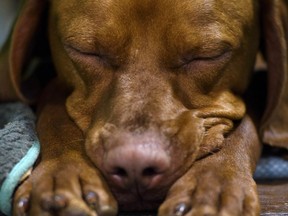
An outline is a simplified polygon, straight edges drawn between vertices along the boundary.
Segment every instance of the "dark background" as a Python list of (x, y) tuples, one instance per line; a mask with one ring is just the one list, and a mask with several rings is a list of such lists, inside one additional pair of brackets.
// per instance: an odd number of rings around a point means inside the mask
[(1, 48), (3, 44), (8, 35), (12, 24), (16, 16), (16, 14), (19, 8), (20, 2), (20, 0), (0, 0), (0, 46)]

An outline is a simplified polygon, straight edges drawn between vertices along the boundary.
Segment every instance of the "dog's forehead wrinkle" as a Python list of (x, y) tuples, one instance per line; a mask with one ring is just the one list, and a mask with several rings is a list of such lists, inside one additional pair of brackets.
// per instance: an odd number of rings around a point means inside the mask
[[(96, 49), (97, 52), (111, 54), (113, 58), (122, 59), (122, 64), (129, 57), (131, 64), (141, 58), (143, 62), (148, 55), (147, 63), (143, 65), (152, 65), (151, 59), (157, 55), (157, 48), (163, 39), (169, 37), (167, 44), (171, 44), (172, 40), (178, 47), (180, 56), (187, 51), (187, 47), (200, 47), (204, 50), (205, 46), (214, 44), (209, 38), (217, 38), (236, 43), (234, 38), (238, 38), (241, 33), (241, 19), (236, 17), (243, 16), (242, 9), (236, 10), (234, 5), (239, 5), (230, 3), (231, 7), (219, 12), (223, 5), (222, 0), (188, 1), (174, 2), (168, 0), (164, 1), (159, 0), (155, 1), (148, 0), (142, 1), (93, 1), (81, 2), (81, 10), (78, 10), (79, 6), (76, 2), (68, 4), (66, 7), (76, 12), (59, 14), (60, 18), (59, 31), (66, 32), (66, 37), (88, 50)], [(131, 43), (144, 45), (141, 50), (137, 48), (131, 49)], [(175, 7), (182, 8), (183, 13), (177, 14)], [(165, 35), (161, 38), (163, 28), (167, 29)], [(58, 7), (64, 7), (60, 2)], [(229, 23), (222, 24), (228, 20)], [(130, 15), (134, 10), (134, 15)], [(136, 18), (131, 20), (131, 16)], [(230, 17), (235, 19), (226, 19)], [(128, 40), (131, 37), (133, 41)], [(225, 35), (221, 34), (225, 31)], [(147, 50), (143, 50), (146, 46)], [(118, 53), (122, 53), (120, 57)], [(97, 8), (97, 13), (94, 12)], [(215, 50), (219, 49), (216, 46)], [(137, 18), (135, 16), (141, 16)], [(161, 21), (166, 20), (166, 22)]]
[[(103, 48), (112, 50), (112, 48), (118, 50), (122, 48), (126, 45), (129, 40), (129, 34), (127, 31), (127, 26), (119, 16), (109, 15), (114, 14), (112, 9), (109, 8), (103, 9), (102, 5), (103, 5), (102, 1), (81, 1), (81, 6), (77, 4), (74, 0), (66, 4), (68, 5), (55, 3), (55, 10), (50, 14), (53, 16), (56, 23), (57, 30), (63, 39), (70, 40), (75, 43), (79, 43), (93, 48), (93, 46), (102, 46)], [(63, 13), (63, 11), (66, 11), (69, 10), (69, 13)]]
[(114, 29), (113, 25), (109, 26), (110, 25), (97, 25), (97, 23), (91, 22), (89, 18), (73, 18), (66, 22), (67, 21), (62, 22), (58, 22), (57, 30), (61, 33), (61, 38), (64, 43), (77, 46), (85, 50), (102, 50), (108, 53), (113, 51), (114, 52), (120, 50), (124, 51), (129, 44), (129, 36), (124, 30), (122, 31), (120, 27)]
[[(160, 18), (160, 22), (155, 22), (156, 24), (163, 23), (161, 19), (166, 19), (166, 23), (174, 19), (175, 22), (175, 18), (184, 17), (188, 15), (190, 19), (194, 19), (199, 23), (206, 22), (215, 19), (216, 14), (221, 16), (227, 16), (236, 17), (249, 15), (253, 4), (251, 0), (243, 0), (242, 3), (235, 3), (236, 0), (230, 1), (229, 2), (222, 0), (209, 0), (201, 1), (203, 0), (190, 1), (186, 0), (177, 2), (170, 0), (147, 0), (143, 1), (125, 0), (115, 0), (105, 1), (101, 0), (77, 1), (58, 1), (66, 3), (55, 3), (60, 12), (64, 10), (62, 9), (73, 11), (70, 13), (66, 13), (62, 16), (72, 16), (77, 17), (81, 14), (90, 17), (91, 21), (100, 21), (98, 24), (105, 20), (118, 20), (127, 24), (132, 23), (131, 17), (135, 17), (133, 21), (142, 21), (146, 19), (153, 22)], [(181, 9), (182, 13), (180, 14), (176, 12), (180, 10), (175, 8)], [(141, 17), (138, 20), (137, 17)]]

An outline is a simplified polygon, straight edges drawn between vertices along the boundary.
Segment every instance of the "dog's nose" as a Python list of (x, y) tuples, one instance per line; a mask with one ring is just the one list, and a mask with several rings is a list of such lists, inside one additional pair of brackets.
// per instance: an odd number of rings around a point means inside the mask
[(170, 158), (166, 151), (160, 148), (155, 148), (143, 145), (133, 146), (135, 145), (125, 145), (113, 149), (107, 153), (106, 162), (104, 167), (104, 171), (108, 177), (110, 181), (122, 188), (128, 189), (134, 187), (138, 190), (145, 190), (150, 189), (157, 186), (163, 179), (165, 175), (168, 171), (170, 167)]

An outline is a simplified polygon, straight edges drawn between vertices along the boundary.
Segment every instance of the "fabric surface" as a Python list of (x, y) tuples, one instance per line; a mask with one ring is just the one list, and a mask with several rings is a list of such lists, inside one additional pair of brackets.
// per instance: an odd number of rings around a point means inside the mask
[(259, 180), (267, 180), (284, 179), (288, 179), (288, 159), (286, 158), (287, 159), (280, 157), (274, 156), (271, 156), (267, 157), (262, 157), (259, 162), (257, 166), (256, 170), (254, 174), (254, 179)]
[(0, 104), (0, 211), (7, 215), (9, 215), (11, 208), (11, 202), (13, 193), (22, 176), (31, 168), (39, 155), (40, 147), (35, 130), (35, 117), (29, 106), (19, 103)]

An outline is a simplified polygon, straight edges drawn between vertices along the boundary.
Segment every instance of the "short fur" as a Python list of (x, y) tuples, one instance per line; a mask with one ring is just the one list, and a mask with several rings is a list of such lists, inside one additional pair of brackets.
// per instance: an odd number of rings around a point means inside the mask
[[(175, 215), (259, 215), (259, 206), (255, 183), (252, 175), (261, 150), (261, 142), (288, 148), (288, 133), (287, 22), (287, 0), (197, 0), (193, 1), (155, 0), (136, 1), (130, 0), (52, 0), (48, 1), (26, 0), (17, 21), (9, 42), (0, 57), (0, 99), (7, 100), (33, 101), (26, 92), (27, 86), (21, 81), (24, 69), (29, 61), (29, 54), (40, 26), (48, 31), (51, 54), (58, 77), (49, 83), (37, 104), (38, 110), (37, 130), (41, 141), (41, 159), (29, 179), (20, 186), (15, 195), (14, 206), (14, 215), (94, 215), (115, 215), (118, 209), (128, 210), (155, 209), (160, 205), (158, 216)], [(267, 86), (267, 103), (259, 109), (253, 91), (248, 90), (257, 54), (261, 50), (268, 64)]]

